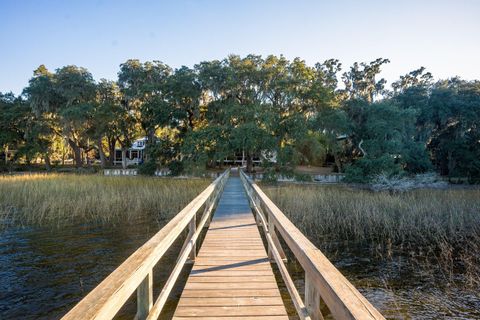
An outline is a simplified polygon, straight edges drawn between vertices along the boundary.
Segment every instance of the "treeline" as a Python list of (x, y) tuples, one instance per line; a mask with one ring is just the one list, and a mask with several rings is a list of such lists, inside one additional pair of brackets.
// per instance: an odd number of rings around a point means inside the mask
[(254, 155), (276, 158), (276, 162), (265, 161), (264, 166), (268, 172), (291, 171), (297, 164), (322, 165), (328, 161), (334, 163), (336, 171), (345, 172), (349, 181), (367, 181), (380, 174), (389, 175), (416, 174), (434, 170), (443, 175), (467, 178), (473, 182), (480, 178), (480, 82), (454, 78), (434, 82), (431, 74), (421, 68), (401, 77), (387, 90), (385, 80), (380, 77), (381, 67), (389, 60), (379, 59), (369, 63), (356, 63), (343, 73), (339, 60), (328, 60), (311, 67), (299, 58), (290, 61), (283, 57), (250, 55), (244, 58), (232, 55), (223, 60), (201, 62), (192, 68), (184, 67), (175, 70), (160, 61), (144, 62), (129, 60), (120, 65), (117, 81), (101, 80), (97, 83), (86, 69), (75, 66), (66, 66), (51, 72), (42, 65), (37, 69), (21, 95), (0, 94), (0, 143), (6, 155), (12, 149), (16, 150), (12, 162), (29, 164), (34, 159), (42, 158), (47, 169), (71, 154), (77, 167), (84, 167), (84, 154), (95, 154), (104, 166), (112, 165), (115, 147), (121, 147), (125, 164), (125, 152), (135, 139), (142, 136), (148, 136), (148, 157), (142, 168), (145, 172), (158, 166), (168, 166), (176, 173), (215, 166), (218, 161), (240, 150), (245, 152), (248, 170), (252, 169)]

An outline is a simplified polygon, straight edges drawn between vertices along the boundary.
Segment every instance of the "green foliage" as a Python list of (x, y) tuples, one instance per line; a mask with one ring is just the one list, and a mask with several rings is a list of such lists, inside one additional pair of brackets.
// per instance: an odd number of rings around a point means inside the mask
[(0, 146), (3, 150), (16, 149), (16, 163), (30, 163), (41, 158), (48, 169), (50, 162), (61, 163), (72, 155), (78, 168), (83, 166), (86, 153), (100, 157), (102, 167), (112, 164), (116, 147), (126, 151), (137, 137), (147, 136), (147, 159), (141, 170), (156, 162), (161, 167), (169, 166), (174, 173), (205, 170), (238, 153), (245, 153), (248, 171), (253, 171), (253, 157), (276, 158), (275, 164), (261, 158), (272, 173), (293, 169), (297, 164), (321, 166), (334, 161), (336, 171), (345, 172), (349, 181), (367, 182), (377, 175), (415, 174), (436, 170), (443, 175), (475, 181), (480, 180), (480, 82), (454, 78), (434, 83), (431, 75), (423, 67), (408, 73), (392, 84), (393, 92), (386, 91), (386, 81), (380, 76), (381, 68), (390, 60), (381, 58), (368, 63), (356, 63), (342, 75), (344, 89), (339, 89), (337, 77), (342, 68), (338, 60), (332, 59), (310, 66), (298, 58), (289, 60), (282, 56), (267, 56), (249, 55), (245, 57), (232, 55), (222, 60), (204, 61), (191, 68), (183, 67), (174, 70), (160, 61), (142, 62), (133, 59), (121, 64), (117, 82), (102, 79), (97, 84), (87, 69), (71, 65), (50, 72), (42, 65), (37, 68), (21, 98), (8, 94), (0, 95)]
[(324, 136), (319, 133), (314, 132), (310, 132), (302, 139), (297, 141), (295, 148), (300, 158), (298, 162), (301, 164), (306, 165), (321, 166), (325, 161), (327, 153), (327, 142)]
[(372, 157), (368, 156), (357, 160), (352, 165), (347, 167), (345, 171), (345, 176), (344, 181), (347, 182), (364, 183), (372, 181), (376, 176), (381, 174), (389, 177), (399, 175), (402, 171), (400, 164), (390, 155), (383, 155), (378, 157)]
[(297, 173), (296, 172), (294, 176), (295, 180), (295, 181), (304, 182), (311, 182), (313, 181), (312, 176), (308, 174)]
[(181, 174), (184, 170), (184, 166), (183, 162), (179, 161), (173, 161), (169, 163), (168, 167), (171, 173), (169, 173), (173, 176), (177, 176)]
[(277, 174), (274, 168), (272, 167), (268, 167), (264, 172), (262, 177), (262, 181), (265, 183), (272, 184), (276, 183), (278, 179)]
[(405, 171), (409, 173), (414, 174), (424, 173), (429, 171), (433, 169), (429, 156), (424, 143), (411, 141), (405, 144), (402, 162), (403, 162)]
[(154, 159), (151, 159), (143, 163), (138, 166), (138, 173), (142, 175), (154, 176), (157, 169), (157, 165)]
[(342, 76), (342, 79), (345, 85), (345, 89), (344, 92), (352, 99), (363, 99), (369, 102), (373, 102), (376, 95), (383, 93), (386, 82), (383, 78), (377, 81), (376, 78), (381, 70), (381, 66), (390, 62), (388, 59), (379, 58), (369, 63), (354, 63), (349, 72), (345, 72)]

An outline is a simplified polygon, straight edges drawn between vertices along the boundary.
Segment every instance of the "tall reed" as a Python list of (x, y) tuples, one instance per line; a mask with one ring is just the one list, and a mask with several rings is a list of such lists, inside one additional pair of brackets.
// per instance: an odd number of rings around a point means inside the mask
[(192, 199), (208, 185), (210, 181), (197, 179), (193, 180), (166, 179), (143, 177), (107, 177), (95, 175), (68, 175), (56, 174), (40, 175), (6, 176), (0, 176), (0, 221), (4, 223), (13, 223), (43, 225), (62, 225), (74, 223), (97, 223), (118, 222), (124, 219), (133, 219), (150, 215), (162, 218), (167, 218), (178, 212)]
[(394, 251), (419, 259), (438, 261), (447, 269), (460, 267), (469, 274), (469, 279), (480, 285), (480, 190), (457, 189), (453, 190), (430, 190), (424, 189), (401, 193), (376, 192), (333, 186), (315, 186), (283, 185), (278, 187), (263, 187), (268, 195), (311, 240), (321, 247), (325, 248), (324, 244), (344, 241), (354, 244), (364, 244), (382, 248), (387, 257)]

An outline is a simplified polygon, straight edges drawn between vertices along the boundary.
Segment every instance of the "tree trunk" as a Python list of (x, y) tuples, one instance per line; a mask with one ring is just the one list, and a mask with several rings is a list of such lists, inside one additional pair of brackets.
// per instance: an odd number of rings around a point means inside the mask
[(74, 155), (75, 166), (80, 169), (83, 165), (83, 160), (81, 150), (81, 148), (75, 144), (75, 142), (70, 139), (68, 139), (68, 142), (71, 148), (73, 149)]
[(52, 171), (51, 170), (51, 165), (50, 158), (47, 152), (44, 156), (45, 167), (48, 172)]
[(105, 154), (104, 153), (103, 146), (102, 137), (99, 137), (97, 141), (99, 154), (100, 158), (101, 166), (103, 168), (105, 168), (106, 164)]
[(109, 155), (108, 162), (109, 166), (113, 166), (114, 164), (115, 155), (115, 151), (116, 139), (114, 138), (108, 138), (109, 151)]
[(343, 170), (341, 162), (337, 153), (334, 152), (333, 154), (334, 158), (334, 161), (338, 171), (338, 173), (341, 173)]
[(122, 168), (125, 169), (127, 168), (127, 164), (126, 155), (127, 149), (122, 147)]
[(91, 165), (89, 155), (89, 151), (86, 151), (84, 148), (83, 153), (85, 158), (84, 163), (88, 166), (86, 167), (91, 167)]
[(451, 175), (453, 173), (456, 166), (456, 161), (454, 157), (453, 156), (453, 152), (449, 150), (448, 152), (447, 159), (448, 163), (447, 165), (448, 171), (447, 175)]
[(5, 145), (4, 149), (5, 157), (5, 165), (9, 164), (8, 163), (8, 149), (9, 151), (8, 145)]
[(194, 127), (194, 112), (190, 110), (187, 110), (188, 116), (188, 122), (190, 129), (193, 129)]
[(250, 152), (247, 152), (246, 157), (247, 164), (247, 168), (246, 169), (248, 173), (251, 173), (253, 170), (253, 158)]

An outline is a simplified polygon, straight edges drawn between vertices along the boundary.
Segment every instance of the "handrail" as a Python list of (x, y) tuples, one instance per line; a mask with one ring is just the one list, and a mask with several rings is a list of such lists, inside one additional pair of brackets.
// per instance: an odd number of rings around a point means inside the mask
[[(147, 319), (157, 319), (166, 300), (182, 268), (189, 257), (194, 261), (196, 253), (196, 241), (203, 227), (207, 222), (217, 202), (229, 175), (229, 170), (227, 170), (213, 182), (181, 211), (175, 217), (147, 242), (137, 250), (64, 316), (63, 320), (80, 319), (112, 319), (136, 289), (137, 291), (137, 313), (135, 318), (140, 320)], [(153, 305), (153, 279), (152, 270), (165, 253), (188, 225), (189, 233), (173, 271), (155, 303)], [(205, 207), (200, 224), (196, 225), (196, 214), (203, 206)]]
[[(316, 320), (324, 318), (320, 310), (320, 300), (324, 301), (333, 317), (337, 319), (385, 319), (380, 313), (335, 267), (312, 242), (307, 239), (301, 232), (285, 215), (242, 170), (240, 175), (248, 196), (253, 208), (265, 231), (269, 248), (279, 268), (298, 314), (301, 319), (309, 319)], [(279, 241), (274, 241), (277, 237), (276, 230), (277, 230), (305, 271), (305, 303), (301, 301), (288, 273), (280, 254), (282, 250)]]

